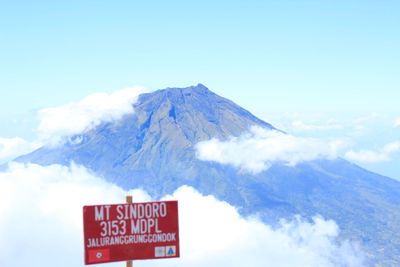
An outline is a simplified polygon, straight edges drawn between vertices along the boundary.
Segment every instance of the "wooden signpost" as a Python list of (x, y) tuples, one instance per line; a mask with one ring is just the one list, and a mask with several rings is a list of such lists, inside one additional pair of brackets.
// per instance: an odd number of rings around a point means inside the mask
[[(127, 204), (132, 204), (133, 201), (132, 196), (126, 196), (126, 200)], [(133, 267), (133, 262), (132, 260), (128, 260), (126, 263), (126, 267)]]

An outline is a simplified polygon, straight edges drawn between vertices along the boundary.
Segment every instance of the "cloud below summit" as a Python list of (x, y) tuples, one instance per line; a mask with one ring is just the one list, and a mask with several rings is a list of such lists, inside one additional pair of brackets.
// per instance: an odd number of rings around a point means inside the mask
[(394, 127), (400, 127), (400, 118), (399, 116), (396, 120), (395, 118)]
[(116, 120), (122, 117), (123, 115), (135, 112), (132, 105), (137, 99), (138, 95), (144, 93), (146, 89), (139, 87), (129, 88), (116, 91), (110, 94), (102, 93), (97, 93), (90, 95), (79, 101), (70, 103), (62, 106), (43, 109), (39, 111), (39, 115), (40, 123), (38, 129), (38, 133), (45, 139), (54, 139), (54, 137), (59, 137), (82, 133), (83, 132), (97, 126), (101, 123)]
[(319, 139), (298, 137), (272, 130), (269, 130), (258, 127), (252, 127), (249, 132), (238, 137), (232, 137), (228, 140), (222, 141), (215, 139), (198, 143), (196, 146), (197, 157), (201, 160), (208, 161), (214, 161), (223, 164), (229, 164), (241, 170), (256, 174), (269, 168), (270, 164), (275, 161), (282, 162), (293, 167), (300, 162), (313, 160), (321, 158), (334, 158), (338, 155), (338, 150), (344, 146), (343, 142), (337, 141), (326, 142)]
[(328, 121), (328, 123), (326, 124), (309, 124), (304, 122), (300, 120), (296, 120), (291, 123), (291, 126), (296, 129), (304, 131), (326, 131), (336, 129), (341, 129), (344, 127), (343, 126), (334, 121)]
[(394, 142), (387, 144), (380, 149), (378, 150), (363, 150), (357, 151), (351, 150), (347, 152), (346, 151), (345, 157), (350, 160), (365, 163), (374, 163), (386, 161), (390, 161), (394, 155), (400, 152), (400, 141), (396, 142)]

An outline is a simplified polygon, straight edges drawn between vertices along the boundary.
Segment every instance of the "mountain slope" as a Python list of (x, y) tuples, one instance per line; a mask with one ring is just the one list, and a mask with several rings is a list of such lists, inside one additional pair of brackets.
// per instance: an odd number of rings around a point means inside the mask
[(232, 167), (198, 160), (194, 146), (199, 142), (213, 138), (225, 140), (232, 136), (239, 136), (254, 125), (268, 129), (277, 129), (230, 101), (211, 92), (204, 86), (200, 84), (189, 88), (171, 88), (140, 96), (138, 102), (134, 105), (136, 113), (127, 115), (117, 122), (105, 123), (86, 133), (72, 137), (69, 142), (57, 148), (43, 147), (16, 160), (22, 162), (30, 162), (46, 165), (56, 163), (67, 165), (72, 161), (85, 166), (104, 178), (125, 188), (141, 187), (155, 197), (170, 193), (180, 186), (186, 184), (194, 187), (204, 194), (211, 194), (236, 206), (244, 214), (259, 213), (263, 220), (272, 223), (283, 217), (288, 218), (295, 214), (300, 214), (308, 218), (317, 214), (336, 221), (343, 231), (343, 237), (359, 240), (364, 243), (371, 253), (374, 261), (384, 263), (384, 266), (398, 266), (400, 262), (400, 183), (391, 179), (371, 173), (342, 159), (306, 162), (293, 167), (277, 163), (266, 171), (256, 175), (239, 172)]

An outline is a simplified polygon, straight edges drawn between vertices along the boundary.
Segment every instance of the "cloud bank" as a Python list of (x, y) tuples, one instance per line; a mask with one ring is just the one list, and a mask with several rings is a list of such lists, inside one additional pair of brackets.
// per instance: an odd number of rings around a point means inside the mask
[(315, 138), (306, 138), (296, 137), (276, 131), (269, 130), (254, 126), (249, 132), (239, 137), (233, 137), (226, 141), (221, 141), (216, 139), (212, 139), (208, 141), (199, 142), (196, 146), (197, 157), (201, 160), (208, 161), (214, 161), (223, 164), (229, 164), (241, 170), (256, 174), (269, 168), (270, 164), (275, 161), (283, 162), (293, 167), (300, 162), (313, 160), (321, 158), (336, 158), (339, 149), (345, 144), (339, 141), (326, 142)]
[[(82, 208), (84, 204), (110, 203), (123, 202), (126, 192), (119, 188), (91, 175), (85, 168), (73, 165), (69, 167), (57, 165), (46, 167), (30, 164), (26, 165), (11, 163), (8, 170), (0, 173), (0, 266), (16, 267), (23, 266), (44, 267), (57, 265), (61, 267), (74, 266), (83, 266)], [(135, 192), (134, 196), (138, 199), (146, 198), (145, 193)]]
[(40, 143), (36, 142), (32, 143), (25, 140), (19, 137), (9, 138), (4, 138), (0, 137), (0, 164), (6, 162), (15, 158), (20, 155), (28, 153), (40, 147), (41, 145)]
[(81, 133), (94, 127), (101, 123), (116, 120), (122, 117), (123, 115), (134, 112), (132, 104), (137, 100), (137, 96), (145, 92), (144, 88), (138, 87), (116, 91), (110, 94), (102, 93), (96, 93), (88, 96), (80, 101), (67, 104), (62, 106), (50, 108), (46, 108), (39, 111), (39, 115), (40, 123), (38, 129), (39, 135), (44, 139), (77, 134)]
[[(204, 196), (187, 186), (179, 188), (170, 198), (180, 200), (180, 211), (183, 216), (180, 221), (182, 232), (182, 258), (167, 264), (160, 262), (159, 266), (191, 266), (195, 267), (206, 266), (231, 266), (238, 267), (243, 266), (262, 267), (269, 266), (282, 267), (305, 266), (311, 267), (316, 266), (362, 266), (363, 256), (355, 246), (347, 242), (337, 243), (336, 240), (339, 230), (335, 222), (318, 217), (313, 218), (313, 222), (305, 222), (299, 216), (291, 221), (282, 221), (279, 227), (274, 229), (253, 218), (242, 218), (235, 208), (224, 202), (219, 201), (211, 196)], [(143, 266), (155, 265), (150, 263)]]
[(390, 161), (394, 155), (395, 154), (399, 152), (400, 152), (400, 142), (393, 142), (384, 146), (382, 149), (374, 151), (375, 150), (363, 150), (357, 151), (351, 150), (347, 152), (346, 151), (345, 157), (350, 160), (359, 162), (364, 163), (374, 163), (386, 161)]
[[(203, 196), (192, 188), (183, 186), (166, 199), (179, 199), (181, 247), (181, 259), (134, 262), (135, 266), (170, 266), (201, 267), (242, 266), (263, 267), (268, 266), (285, 267), (294, 266), (321, 267), (342, 266), (357, 267), (363, 265), (363, 255), (356, 246), (348, 242), (339, 242), (337, 238), (339, 230), (335, 222), (318, 217), (314, 218), (312, 222), (307, 222), (298, 217), (290, 221), (282, 221), (279, 227), (273, 228), (253, 218), (242, 218), (235, 208), (210, 196)], [(44, 267), (56, 265), (60, 267), (83, 266), (82, 206), (90, 204), (111, 203), (122, 203), (126, 194), (132, 194), (135, 201), (145, 201), (150, 199), (146, 192), (135, 190), (128, 192), (93, 175), (84, 168), (73, 164), (69, 167), (54, 165), (46, 167), (30, 164), (11, 163), (7, 171), (0, 173), (0, 266), (14, 267), (21, 266)], [(121, 266), (121, 262), (106, 266)]]

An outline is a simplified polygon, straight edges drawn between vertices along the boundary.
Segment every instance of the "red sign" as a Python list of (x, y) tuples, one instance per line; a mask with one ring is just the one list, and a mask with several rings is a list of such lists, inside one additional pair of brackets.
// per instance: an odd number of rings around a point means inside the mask
[(179, 237), (178, 214), (178, 201), (159, 201), (153, 202), (110, 205), (83, 206), (84, 232), (85, 264), (93, 264), (120, 261), (147, 259), (158, 259), (179, 257)]

